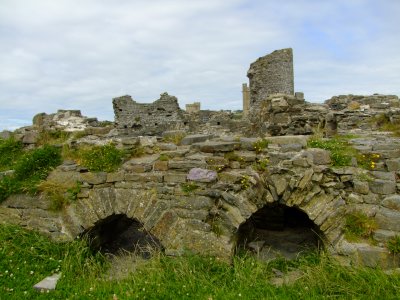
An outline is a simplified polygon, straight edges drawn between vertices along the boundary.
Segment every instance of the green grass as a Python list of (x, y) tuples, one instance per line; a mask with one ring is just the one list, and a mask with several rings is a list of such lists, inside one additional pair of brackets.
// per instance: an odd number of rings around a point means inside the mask
[(91, 171), (99, 171), (112, 172), (118, 169), (118, 168), (122, 163), (125, 155), (123, 151), (118, 149), (112, 144), (101, 146), (94, 146), (89, 148), (85, 148), (79, 149), (77, 155), (79, 159), (81, 164), (86, 167)]
[(388, 250), (392, 253), (395, 254), (400, 254), (400, 236), (398, 235), (395, 236), (388, 240), (387, 245)]
[(55, 167), (61, 163), (61, 151), (57, 147), (45, 145), (45, 146), (28, 151), (20, 155), (16, 161), (10, 166), (15, 172), (11, 175), (6, 176), (0, 179), (0, 202), (4, 201), (9, 195), (22, 192), (35, 193), (37, 192), (37, 187), (41, 180), (45, 179), (50, 171)]
[[(400, 275), (387, 275), (380, 270), (364, 268), (350, 268), (341, 266), (324, 254), (310, 254), (291, 262), (279, 260), (269, 263), (258, 261), (253, 256), (244, 255), (235, 257), (231, 265), (212, 258), (197, 256), (190, 256), (173, 258), (160, 254), (136, 267), (136, 271), (119, 280), (109, 280), (104, 276), (111, 265), (100, 255), (93, 254), (83, 241), (57, 244), (38, 234), (13, 226), (0, 225), (0, 299), (242, 299), (320, 299), (325, 298), (348, 299), (396, 299), (400, 291)], [(300, 269), (304, 275), (292, 285), (279, 287), (272, 285), (270, 281), (277, 269), (285, 273), (293, 269)], [(34, 291), (32, 286), (45, 277), (59, 271), (63, 273), (56, 290), (47, 294)]]
[(356, 157), (358, 153), (352, 146), (348, 143), (347, 138), (341, 138), (339, 136), (331, 139), (311, 138), (308, 142), (308, 147), (315, 148), (319, 148), (324, 149), (330, 151), (331, 162), (332, 166), (336, 166), (338, 167), (343, 166), (347, 166), (351, 165), (352, 157)]
[(9, 139), (0, 139), (0, 171), (10, 170), (18, 159), (22, 156), (23, 152), (23, 146), (22, 142), (14, 140), (15, 139), (11, 138)]
[(363, 213), (357, 211), (347, 215), (346, 219), (345, 230), (345, 234), (347, 239), (351, 241), (357, 241), (360, 239), (370, 239), (377, 228), (378, 227), (376, 223), (374, 218), (369, 217)]

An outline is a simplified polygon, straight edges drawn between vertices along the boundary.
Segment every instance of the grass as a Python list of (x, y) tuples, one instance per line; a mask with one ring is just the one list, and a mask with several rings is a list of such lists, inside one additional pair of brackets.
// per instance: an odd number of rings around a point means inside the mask
[(118, 149), (112, 144), (101, 146), (94, 146), (87, 148), (82, 148), (78, 150), (76, 156), (80, 164), (86, 167), (91, 171), (99, 171), (112, 172), (118, 169), (118, 168), (122, 163), (125, 155), (123, 151)]
[(392, 253), (395, 254), (400, 254), (400, 236), (398, 235), (395, 236), (388, 240), (387, 245), (388, 250)]
[(18, 141), (17, 142), (14, 138), (11, 138), (7, 139), (0, 139), (0, 171), (10, 170), (19, 158), (22, 156), (23, 152), (23, 146), (22, 142)]
[(262, 138), (253, 143), (253, 145), (252, 145), (254, 150), (257, 154), (261, 153), (262, 151), (268, 147), (269, 141), (264, 138)]
[[(20, 155), (16, 161), (10, 166), (14, 171), (13, 175), (4, 176), (0, 181), (0, 202), (4, 201), (9, 195), (22, 192), (35, 193), (37, 192), (37, 187), (40, 182), (47, 177), (48, 173), (55, 167), (61, 163), (61, 156), (60, 149), (53, 146), (45, 145), (43, 147), (28, 151)], [(1, 156), (4, 153), (0, 153)]]
[(377, 225), (374, 219), (368, 216), (361, 212), (355, 211), (355, 212), (348, 214), (346, 218), (345, 231), (346, 238), (351, 241), (356, 241), (362, 239), (370, 239), (377, 228)]
[(54, 211), (58, 211), (62, 209), (66, 205), (71, 202), (76, 200), (77, 196), (81, 189), (81, 183), (77, 182), (74, 184), (65, 184), (58, 182), (54, 182), (50, 180), (39, 182), (38, 186), (38, 190), (46, 195), (50, 200), (50, 209)]
[(392, 132), (394, 136), (400, 137), (400, 123), (396, 122), (391, 122), (389, 118), (386, 114), (381, 114), (374, 116), (369, 119), (369, 123), (375, 125), (379, 130)]
[(199, 188), (199, 186), (193, 182), (186, 182), (188, 183), (183, 183), (181, 184), (181, 188), (182, 192), (186, 193), (184, 194), (189, 194), (193, 192), (197, 189)]
[[(356, 299), (396, 299), (400, 291), (400, 277), (396, 275), (387, 275), (379, 269), (351, 268), (340, 266), (326, 255), (308, 254), (294, 261), (277, 260), (267, 263), (248, 255), (236, 256), (231, 265), (212, 258), (191, 255), (173, 258), (160, 254), (134, 268), (134, 272), (118, 280), (110, 280), (105, 277), (111, 266), (103, 256), (91, 252), (84, 241), (76, 241), (68, 243), (54, 243), (39, 234), (13, 226), (0, 225), (0, 299), (215, 299), (319, 299), (323, 298)], [(278, 287), (271, 284), (270, 280), (277, 270), (286, 273), (296, 268), (304, 274), (294, 284)], [(48, 293), (41, 293), (34, 290), (32, 285), (55, 272), (62, 272), (62, 276), (55, 291)]]
[(311, 138), (308, 142), (308, 147), (324, 149), (330, 151), (331, 162), (332, 166), (340, 167), (341, 166), (347, 166), (351, 165), (352, 157), (356, 157), (359, 153), (352, 147), (351, 147), (346, 138), (343, 138), (339, 136), (331, 139)]

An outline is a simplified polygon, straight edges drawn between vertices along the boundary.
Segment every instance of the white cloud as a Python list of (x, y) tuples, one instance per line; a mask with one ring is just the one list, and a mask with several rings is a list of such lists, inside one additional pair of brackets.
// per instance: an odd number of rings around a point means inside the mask
[(394, 0), (381, 1), (378, 6), (374, 1), (299, 1), (191, 0), (116, 1), (74, 0), (44, 1), (1, 0), (0, 9), (0, 103), (0, 129), (15, 119), (29, 120), (38, 112), (52, 113), (59, 109), (81, 109), (85, 115), (113, 119), (111, 98), (129, 93), (136, 101), (147, 102), (157, 99), (160, 93), (166, 91), (178, 97), (181, 105), (200, 100), (205, 108), (217, 109), (226, 108), (241, 109), (241, 83), (247, 81), (246, 74), (249, 64), (261, 56), (280, 48), (294, 47), (296, 90), (304, 91), (307, 100), (322, 101), (334, 95), (344, 93), (372, 93), (376, 92), (400, 94), (398, 77), (400, 65), (398, 50), (400, 45), (399, 21), (400, 3)]

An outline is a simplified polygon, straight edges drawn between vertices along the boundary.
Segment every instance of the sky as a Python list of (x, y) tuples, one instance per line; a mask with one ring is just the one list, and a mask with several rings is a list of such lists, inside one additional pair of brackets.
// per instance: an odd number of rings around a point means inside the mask
[(80, 109), (84, 115), (102, 120), (113, 120), (112, 98), (130, 94), (135, 101), (145, 103), (154, 102), (164, 91), (177, 97), (182, 109), (188, 103), (200, 101), (203, 109), (242, 109), (241, 84), (249, 81), (246, 75), (250, 64), (258, 58), (279, 49), (292, 47), (294, 56), (295, 91), (304, 92), (306, 101), (320, 103), (335, 95), (348, 94), (369, 95), (375, 93), (400, 95), (400, 0), (282, 0), (41, 0), (0, 0), (0, 130), (13, 129), (30, 124), (34, 115), (42, 112), (53, 113), (60, 109)]

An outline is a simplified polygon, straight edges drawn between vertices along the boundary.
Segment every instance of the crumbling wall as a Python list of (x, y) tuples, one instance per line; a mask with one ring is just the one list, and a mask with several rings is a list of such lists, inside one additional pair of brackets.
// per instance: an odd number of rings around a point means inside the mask
[(167, 130), (175, 130), (183, 128), (185, 125), (184, 123), (183, 112), (180, 108), (176, 97), (168, 95), (168, 93), (161, 94), (159, 99), (152, 103), (138, 103), (132, 99), (132, 97), (128, 95), (119, 97), (113, 99), (113, 106), (116, 126), (120, 133), (125, 133), (141, 135), (155, 135)]
[(82, 115), (80, 110), (58, 110), (57, 113), (49, 114), (44, 113), (40, 113), (35, 115), (32, 122), (34, 127), (44, 130), (62, 130), (71, 132), (76, 131), (81, 131), (85, 129), (90, 126), (94, 126), (94, 127), (99, 125), (97, 118), (89, 118)]
[(251, 109), (249, 118), (252, 126), (253, 135), (261, 134), (261, 135), (265, 134), (273, 136), (286, 135), (294, 135), (313, 134), (313, 129), (323, 126), (323, 125), (327, 111), (327, 107), (323, 105), (313, 104), (307, 103), (302, 97), (298, 98), (296, 96), (283, 94), (272, 94), (265, 99), (257, 102)]
[(268, 55), (261, 57), (251, 64), (247, 74), (250, 82), (250, 105), (267, 98), (269, 95), (279, 93), (293, 95), (294, 93), (293, 55), (292, 48), (287, 48), (285, 49), (277, 50)]

